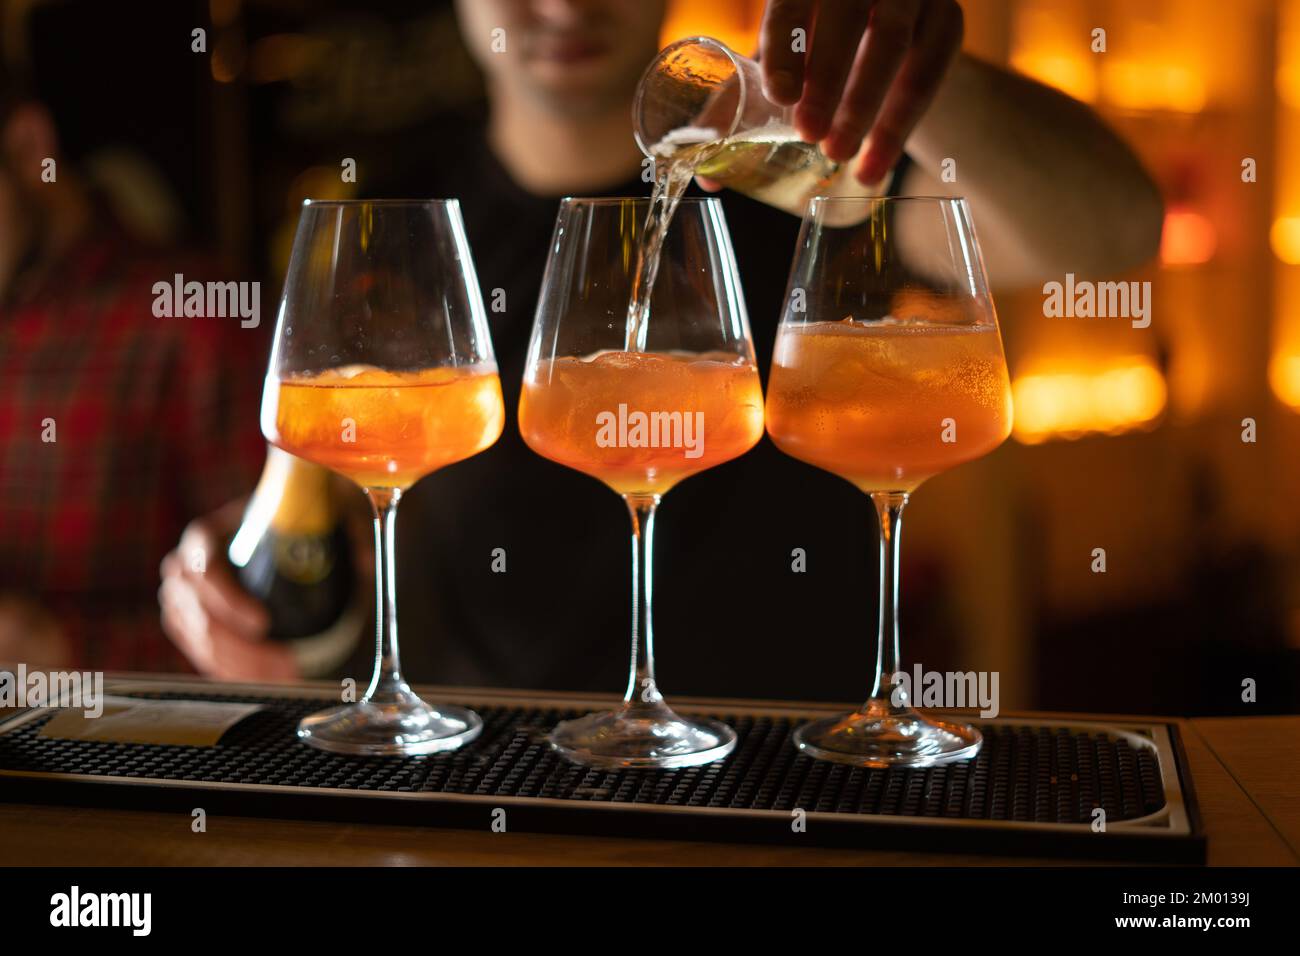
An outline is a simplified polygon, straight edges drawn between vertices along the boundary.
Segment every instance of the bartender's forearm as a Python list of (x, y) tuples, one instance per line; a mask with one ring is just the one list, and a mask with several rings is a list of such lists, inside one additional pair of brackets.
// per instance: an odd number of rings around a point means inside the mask
[[(1138, 265), (1152, 256), (1158, 247), (1163, 214), (1161, 194), (1134, 154), (1087, 106), (1039, 83), (961, 54), (954, 62), (933, 103), (912, 134), (907, 149), (917, 164), (905, 190), (963, 195), (970, 200), (993, 279), (1002, 284), (1031, 284), (1067, 272), (1104, 276)], [(944, 160), (955, 160), (955, 182), (943, 183)]]

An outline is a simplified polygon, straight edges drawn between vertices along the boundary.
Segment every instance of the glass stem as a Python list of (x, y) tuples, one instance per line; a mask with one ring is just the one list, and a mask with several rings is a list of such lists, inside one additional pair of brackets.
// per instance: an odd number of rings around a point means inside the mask
[(900, 667), (899, 628), (898, 612), (900, 589), (899, 576), (900, 564), (901, 514), (908, 500), (908, 493), (893, 492), (871, 494), (879, 521), (880, 557), (879, 620), (875, 675), (870, 698), (865, 709), (878, 713), (884, 711), (895, 713), (907, 710), (909, 705), (905, 686), (896, 684), (895, 677)]
[(628, 506), (632, 524), (632, 648), (629, 680), (624, 700), (624, 710), (634, 713), (661, 710), (664, 706), (655, 680), (651, 607), (652, 597), (653, 532), (655, 512), (660, 500), (658, 495), (639, 496), (627, 495), (623, 498)]
[(401, 495), (400, 489), (367, 489), (374, 514), (376, 573), (376, 652), (374, 673), (363, 700), (390, 704), (411, 692), (403, 678), (400, 667), (396, 605), (395, 546), (396, 514)]

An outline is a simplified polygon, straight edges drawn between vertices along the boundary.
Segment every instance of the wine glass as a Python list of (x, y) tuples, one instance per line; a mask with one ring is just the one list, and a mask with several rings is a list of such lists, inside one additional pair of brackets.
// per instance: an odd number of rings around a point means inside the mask
[(766, 408), (767, 432), (784, 452), (847, 479), (873, 499), (880, 527), (880, 607), (875, 679), (868, 700), (857, 712), (808, 724), (795, 731), (795, 745), (815, 758), (866, 767), (919, 766), (973, 757), (982, 743), (976, 728), (926, 717), (912, 708), (900, 672), (898, 618), (900, 517), (910, 495), (929, 477), (990, 452), (1009, 436), (1012, 420), (1009, 380), (995, 313), (968, 208), (963, 199), (930, 197), (864, 198), (813, 198), (804, 218), (775, 347)]
[(570, 199), (561, 203), (532, 333), (519, 410), (520, 431), (527, 444), (540, 455), (603, 481), (626, 502), (632, 520), (632, 659), (624, 701), (613, 710), (560, 723), (549, 736), (551, 744), (573, 762), (596, 767), (685, 767), (721, 759), (735, 747), (735, 731), (718, 721), (679, 715), (663, 700), (655, 678), (651, 614), (652, 548), (655, 511), (663, 495), (680, 480), (745, 453), (762, 437), (762, 394), (730, 240), (718, 199), (682, 200), (661, 247), (661, 258), (640, 335), (629, 334), (629, 308), (650, 199)]
[(394, 566), (396, 511), (403, 492), (424, 475), (484, 450), (500, 436), (504, 419), (503, 401), (484, 309), (457, 201), (308, 201), (304, 203), (289, 265), (263, 397), (261, 424), (264, 436), (277, 447), (349, 477), (367, 493), (374, 513), (377, 609), (375, 674), (361, 701), (307, 716), (298, 726), (298, 737), (314, 747), (348, 754), (413, 755), (453, 749), (478, 736), (483, 721), (467, 708), (425, 703), (403, 680), (399, 659)]

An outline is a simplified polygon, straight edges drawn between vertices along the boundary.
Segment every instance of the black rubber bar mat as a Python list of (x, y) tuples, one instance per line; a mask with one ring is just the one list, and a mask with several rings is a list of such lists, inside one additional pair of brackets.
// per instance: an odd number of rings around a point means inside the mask
[(409, 758), (353, 757), (322, 752), (298, 743), (293, 730), (300, 717), (338, 701), (315, 695), (224, 692), (219, 684), (134, 686), (131, 696), (257, 702), (265, 707), (227, 731), (215, 747), (158, 746), (47, 738), (38, 733), (53, 711), (33, 711), (0, 725), (0, 799), (91, 805), (243, 814), (488, 829), (494, 824), (525, 831), (778, 843), (939, 852), (961, 852), (1168, 862), (1204, 862), (1204, 842), (1175, 726), (1159, 723), (1137, 727), (1015, 719), (975, 720), (985, 743), (975, 760), (933, 768), (872, 770), (818, 762), (798, 753), (789, 741), (795, 727), (818, 712), (745, 703), (689, 709), (725, 720), (740, 737), (733, 755), (710, 766), (672, 770), (595, 770), (572, 765), (550, 749), (542, 737), (553, 724), (590, 710), (569, 700), (502, 695), (499, 699), (455, 699), (478, 710), (486, 725), (480, 737), (456, 752)]

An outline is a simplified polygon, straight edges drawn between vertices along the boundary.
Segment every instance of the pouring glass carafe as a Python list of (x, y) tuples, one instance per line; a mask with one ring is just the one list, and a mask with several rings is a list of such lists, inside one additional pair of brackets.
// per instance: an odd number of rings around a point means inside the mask
[(801, 217), (813, 195), (856, 196), (883, 194), (883, 184), (867, 188), (852, 175), (851, 162), (837, 163), (824, 156), (816, 144), (800, 141), (793, 122), (794, 108), (774, 103), (764, 95), (759, 64), (712, 38), (699, 36), (683, 39), (665, 48), (650, 64), (639, 83), (633, 106), (634, 131), (639, 148), (656, 162), (690, 162), (695, 174)]

